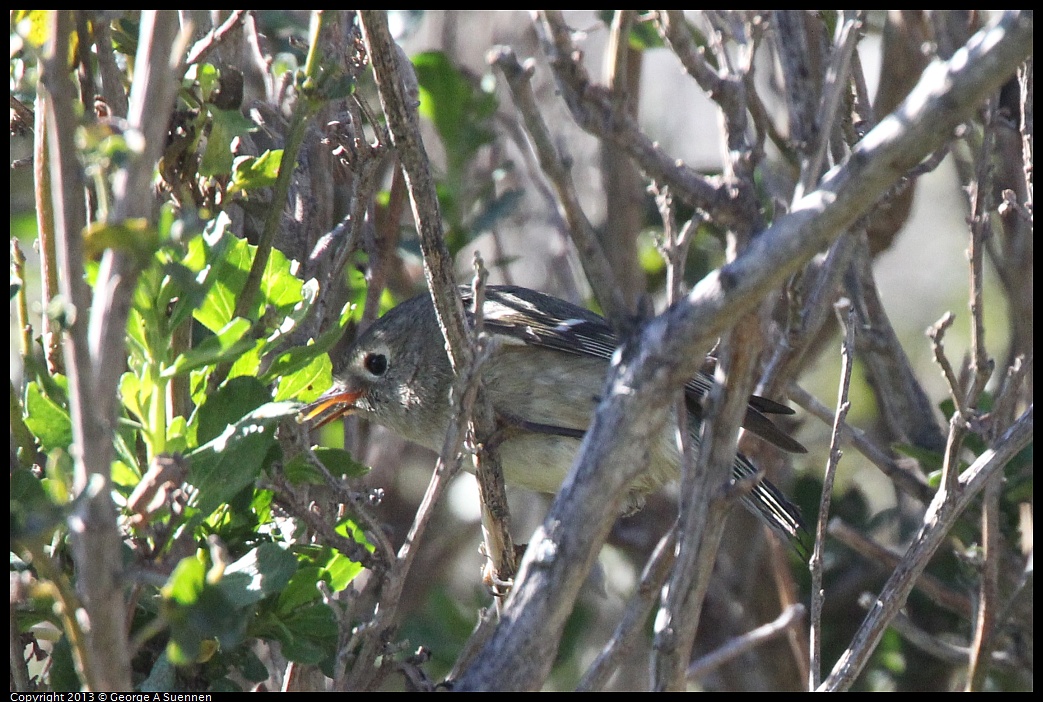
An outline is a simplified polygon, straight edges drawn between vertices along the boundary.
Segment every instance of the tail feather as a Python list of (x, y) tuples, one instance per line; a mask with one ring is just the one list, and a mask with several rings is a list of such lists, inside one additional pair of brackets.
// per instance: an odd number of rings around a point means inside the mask
[[(769, 481), (762, 478), (750, 492), (742, 498), (743, 505), (763, 522), (792, 545), (804, 559), (809, 554), (807, 543), (809, 533), (801, 516), (799, 508), (787, 499), (779, 489)], [(733, 476), (736, 481), (755, 476), (758, 472), (755, 466), (742, 454), (737, 454), (733, 470)]]

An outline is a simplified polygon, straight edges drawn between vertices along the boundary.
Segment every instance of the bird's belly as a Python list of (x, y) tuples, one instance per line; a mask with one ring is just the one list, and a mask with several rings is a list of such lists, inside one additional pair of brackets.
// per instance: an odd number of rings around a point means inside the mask
[(579, 440), (566, 437), (542, 435), (527, 435), (511, 438), (500, 445), (499, 450), (506, 483), (545, 493), (553, 493), (557, 492), (572, 465), (580, 444)]
[[(529, 434), (508, 439), (498, 447), (506, 483), (545, 493), (556, 493), (560, 487), (571, 468), (581, 443), (579, 439), (541, 434)], [(663, 432), (659, 440), (654, 441), (647, 468), (636, 477), (631, 485), (627, 501), (630, 509), (640, 506), (642, 496), (657, 489), (664, 483), (676, 478), (679, 473), (679, 456), (670, 432)], [(472, 467), (471, 461), (465, 461), (464, 465), (469, 471)]]

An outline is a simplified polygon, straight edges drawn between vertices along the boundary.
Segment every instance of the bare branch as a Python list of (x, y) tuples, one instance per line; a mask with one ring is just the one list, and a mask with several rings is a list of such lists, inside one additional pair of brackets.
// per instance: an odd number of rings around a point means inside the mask
[(616, 276), (593, 227), (580, 205), (566, 156), (559, 153), (553, 142), (552, 136), (538, 108), (531, 86), (532, 63), (522, 66), (512, 50), (506, 47), (499, 47), (490, 53), (488, 60), (503, 73), (517, 108), (521, 112), (526, 131), (539, 160), (541, 170), (551, 181), (570, 233), (596, 298), (613, 324), (622, 324), (631, 314), (631, 307), (624, 298), (616, 281)]
[(689, 680), (697, 680), (706, 676), (715, 669), (768, 641), (783, 635), (801, 621), (805, 613), (804, 605), (794, 604), (782, 611), (776, 619), (755, 629), (740, 637), (736, 638), (709, 655), (704, 656), (692, 662), (687, 669), (686, 676)]
[(837, 314), (844, 317), (842, 324), (845, 334), (841, 349), (841, 375), (839, 386), (837, 406), (832, 427), (829, 456), (824, 473), (822, 492), (816, 529), (815, 544), (809, 564), (811, 574), (810, 641), (809, 689), (816, 689), (821, 679), (822, 612), (825, 594), (823, 584), (825, 538), (836, 471), (843, 453), (840, 447), (841, 430), (850, 407), (849, 397), (850, 383), (853, 362), (855, 314), (846, 300), (836, 306)]

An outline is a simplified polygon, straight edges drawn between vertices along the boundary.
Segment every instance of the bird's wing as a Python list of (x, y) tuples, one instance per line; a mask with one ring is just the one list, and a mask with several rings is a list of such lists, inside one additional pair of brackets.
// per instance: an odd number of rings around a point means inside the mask
[[(552, 349), (566, 353), (610, 359), (619, 344), (618, 336), (603, 318), (586, 309), (526, 288), (511, 286), (488, 286), (483, 307), (484, 323), (491, 331), (530, 345)], [(777, 427), (765, 414), (793, 414), (793, 410), (781, 404), (752, 394), (742, 426), (785, 451), (806, 454), (806, 448)], [(714, 383), (712, 375), (701, 370), (686, 383), (686, 403), (691, 414), (698, 420), (702, 415), (701, 401)], [(470, 288), (462, 287), (461, 292), (466, 308), (472, 307), (473, 296)]]
[[(604, 319), (588, 310), (528, 289), (509, 286), (491, 286), (486, 289), (486, 299), (483, 306), (484, 324), (496, 333), (517, 339), (525, 343), (576, 355), (585, 355), (610, 359), (619, 344), (618, 338)], [(464, 296), (465, 305), (470, 306), (472, 298), (469, 289)]]

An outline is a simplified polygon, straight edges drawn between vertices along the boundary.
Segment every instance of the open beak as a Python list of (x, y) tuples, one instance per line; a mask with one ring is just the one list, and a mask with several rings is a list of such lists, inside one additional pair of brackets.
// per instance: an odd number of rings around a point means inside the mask
[(313, 422), (313, 428), (319, 428), (342, 416), (349, 414), (355, 409), (355, 402), (364, 394), (362, 390), (351, 390), (335, 389), (328, 392), (314, 402), (304, 407), (297, 417), (298, 423)]

